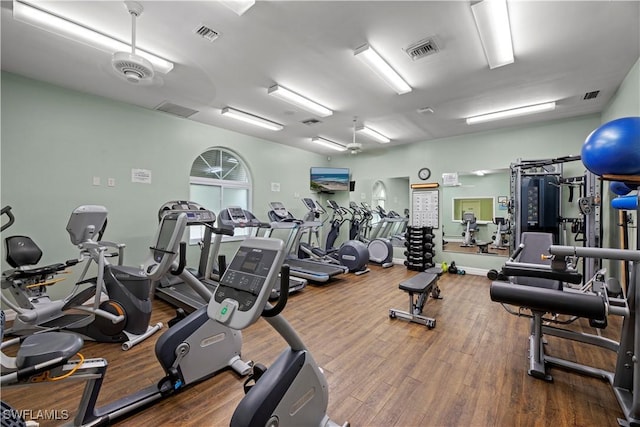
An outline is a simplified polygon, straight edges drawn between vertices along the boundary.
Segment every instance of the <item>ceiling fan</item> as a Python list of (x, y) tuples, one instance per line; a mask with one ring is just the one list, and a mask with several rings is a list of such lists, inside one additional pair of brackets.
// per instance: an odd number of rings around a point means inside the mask
[(353, 155), (358, 154), (361, 150), (362, 152), (362, 144), (358, 142), (356, 142), (356, 125), (357, 117), (354, 117), (353, 122), (353, 135), (352, 142), (346, 145), (346, 147), (350, 152)]
[(143, 7), (140, 3), (133, 1), (124, 1), (125, 5), (132, 18), (132, 29), (131, 52), (117, 52), (112, 55), (112, 66), (118, 76), (133, 84), (146, 85), (154, 83), (154, 76), (155, 74), (153, 66), (149, 61), (141, 56), (136, 54), (136, 20), (142, 13)]

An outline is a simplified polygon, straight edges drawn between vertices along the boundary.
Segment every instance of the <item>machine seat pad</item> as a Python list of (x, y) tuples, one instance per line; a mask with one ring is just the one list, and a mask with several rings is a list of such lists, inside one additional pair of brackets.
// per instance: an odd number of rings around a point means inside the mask
[(78, 335), (70, 333), (60, 332), (47, 332), (28, 336), (21, 344), (16, 356), (16, 365), (18, 369), (32, 366), (60, 357), (66, 361), (75, 355), (83, 347), (83, 339)]
[(400, 283), (399, 286), (400, 289), (408, 292), (417, 293), (421, 293), (428, 292), (433, 285), (438, 279), (438, 275), (433, 273), (422, 272), (409, 279)]
[(595, 319), (606, 319), (606, 309), (604, 299), (598, 295), (564, 291), (510, 283), (493, 281), (490, 288), (490, 296), (492, 301), (530, 308), (532, 310)]

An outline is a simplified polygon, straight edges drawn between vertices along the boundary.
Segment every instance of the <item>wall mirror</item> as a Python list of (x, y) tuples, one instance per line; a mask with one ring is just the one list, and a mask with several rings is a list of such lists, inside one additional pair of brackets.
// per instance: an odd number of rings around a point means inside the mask
[[(493, 222), (495, 218), (499, 223), (501, 217), (506, 224), (508, 220), (507, 202), (509, 197), (509, 172), (507, 168), (503, 170), (483, 171), (482, 173), (458, 172), (458, 185), (442, 187), (440, 207), (441, 227), (439, 231), (442, 235), (443, 250), (447, 252), (454, 252), (507, 257), (509, 253), (508, 245), (504, 239), (508, 239), (509, 235), (503, 236), (502, 243), (496, 235), (499, 226)], [(467, 226), (472, 217), (476, 223), (469, 227), (471, 231), (471, 241), (466, 241)], [(506, 225), (501, 226), (505, 229)]]
[(393, 235), (400, 235), (411, 219), (406, 217), (410, 209), (410, 197), (409, 177), (391, 177), (361, 178), (351, 176), (355, 182), (353, 190), (349, 194), (349, 201), (355, 202), (360, 207), (363, 201), (368, 204), (374, 212), (373, 227), (375, 228), (380, 219), (379, 215), (375, 211), (377, 206), (383, 208), (387, 213), (394, 212), (401, 217), (387, 229), (385, 237), (392, 237), (391, 241), (394, 247), (394, 257), (399, 258), (404, 258), (404, 252), (405, 248), (403, 239), (397, 238), (393, 238)]

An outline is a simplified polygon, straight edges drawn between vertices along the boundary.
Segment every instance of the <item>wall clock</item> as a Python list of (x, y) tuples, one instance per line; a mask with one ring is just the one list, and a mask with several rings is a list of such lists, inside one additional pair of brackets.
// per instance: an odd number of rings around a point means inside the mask
[(422, 180), (426, 180), (430, 178), (431, 174), (431, 172), (429, 168), (421, 168), (418, 172), (418, 177)]

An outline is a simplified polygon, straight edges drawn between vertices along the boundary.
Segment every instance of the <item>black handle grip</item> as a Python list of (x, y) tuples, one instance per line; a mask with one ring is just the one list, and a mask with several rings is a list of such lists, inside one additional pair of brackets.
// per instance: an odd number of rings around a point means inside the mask
[(186, 265), (186, 245), (185, 241), (180, 243), (179, 256), (179, 263), (178, 267), (174, 270), (170, 270), (171, 274), (176, 276), (181, 274), (183, 271)]
[(0, 229), (0, 231), (3, 231), (9, 227), (15, 222), (15, 218), (11, 211), (12, 207), (10, 205), (6, 205), (8, 206), (3, 207), (0, 212), (0, 216), (5, 214), (7, 215), (9, 219), (7, 223), (2, 225)]
[(226, 225), (224, 224), (217, 227), (212, 227), (212, 231), (213, 233), (221, 235), (234, 236), (234, 226), (230, 225)]
[(218, 258), (218, 270), (219, 278), (222, 278), (227, 268), (226, 257), (225, 255), (219, 255)]
[(525, 246), (522, 242), (516, 249), (512, 255), (510, 259), (513, 260), (515, 260), (519, 255), (521, 253)]
[(264, 308), (262, 314), (263, 317), (274, 317), (281, 313), (285, 307), (287, 303), (289, 294), (289, 285), (290, 267), (286, 264), (282, 266), (280, 276), (280, 292), (278, 300), (275, 306), (271, 308)]

